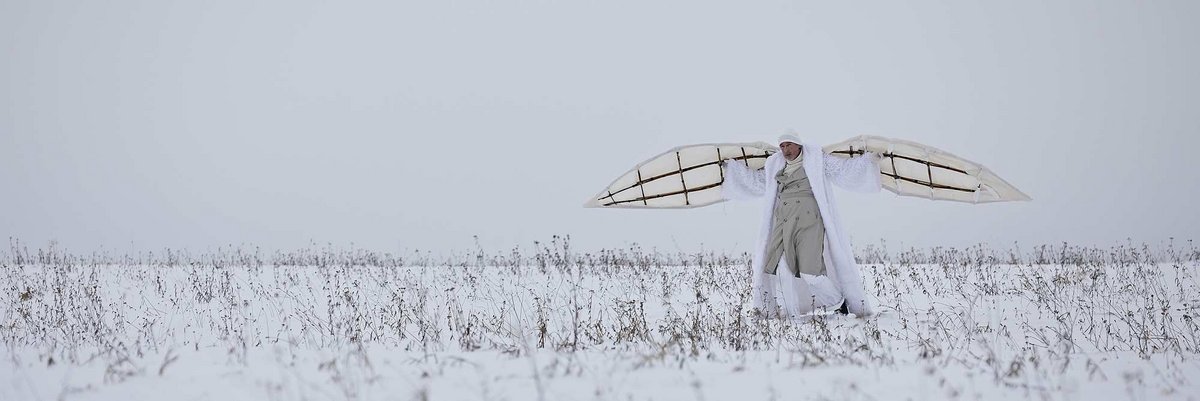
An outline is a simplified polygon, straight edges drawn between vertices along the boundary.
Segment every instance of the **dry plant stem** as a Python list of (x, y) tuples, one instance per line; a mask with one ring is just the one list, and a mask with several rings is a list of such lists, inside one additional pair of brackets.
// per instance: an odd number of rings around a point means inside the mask
[(688, 367), (704, 360), (745, 367), (752, 356), (765, 354), (794, 370), (836, 365), (885, 368), (918, 362), (933, 369), (964, 369), (1013, 388), (1053, 388), (1065, 372), (1084, 368), (1089, 377), (1119, 379), (1104, 368), (1104, 355), (1135, 355), (1162, 370), (1149, 377), (1168, 389), (1187, 381), (1170, 366), (1195, 362), (1200, 348), (1200, 279), (1196, 276), (1200, 253), (1192, 242), (1155, 245), (1126, 243), (1107, 248), (1055, 245), (990, 247), (907, 249), (892, 253), (885, 242), (858, 247), (865, 281), (882, 313), (867, 320), (819, 314), (797, 321), (781, 320), (750, 309), (749, 254), (663, 252), (636, 246), (581, 253), (572, 248), (569, 237), (555, 237), (532, 248), (489, 253), (480, 247), (446, 257), (416, 252), (401, 255), (328, 245), (283, 252), (265, 252), (255, 247), (223, 247), (209, 253), (169, 250), (131, 254), (71, 254), (53, 243), (34, 250), (14, 239), (0, 258), (0, 345), (13, 366), (101, 363), (107, 383), (118, 383), (137, 376), (172, 375), (183, 351), (216, 350), (231, 364), (245, 366), (255, 349), (278, 346), (289, 354), (317, 350), (331, 354), (320, 366), (345, 398), (357, 398), (378, 374), (369, 350), (374, 346), (407, 351), (431, 373), (462, 362), (449, 354), (494, 352), (528, 360), (529, 374), (539, 398), (547, 398), (546, 384), (556, 376), (600, 370), (585, 363), (590, 354), (631, 363), (620, 368)]

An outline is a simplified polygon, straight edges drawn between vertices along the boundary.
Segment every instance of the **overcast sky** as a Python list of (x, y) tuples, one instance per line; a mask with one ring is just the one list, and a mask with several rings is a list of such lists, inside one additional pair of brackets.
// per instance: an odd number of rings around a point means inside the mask
[(705, 142), (770, 141), (790, 127), (812, 142), (829, 144), (862, 133), (920, 141), (984, 164), (1035, 199), (1026, 203), (968, 205), (875, 194), (837, 193), (844, 219), (857, 245), (887, 240), (889, 246), (1070, 243), (1106, 245), (1126, 241), (1200, 240), (1200, 174), (1195, 155), (1200, 145), (1200, 2), (1192, 1), (446, 1), (108, 1), (0, 0), (0, 233), (37, 246), (55, 239), (72, 251), (179, 248), (202, 250), (229, 243), (291, 249), (314, 243), (388, 250), (466, 250), (477, 234), (484, 249), (501, 250), (568, 233), (577, 248), (624, 247), (634, 242), (663, 249), (747, 251), (757, 225), (755, 203), (726, 203), (695, 210), (601, 210), (580, 208), (584, 200), (635, 164), (673, 146)]

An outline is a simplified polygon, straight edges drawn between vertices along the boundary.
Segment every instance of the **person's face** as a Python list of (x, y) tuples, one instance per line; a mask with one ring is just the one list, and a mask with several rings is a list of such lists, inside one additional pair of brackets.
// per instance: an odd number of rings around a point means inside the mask
[(801, 150), (801, 146), (798, 144), (790, 142), (784, 142), (780, 144), (781, 150), (784, 154), (787, 160), (793, 160), (800, 154)]

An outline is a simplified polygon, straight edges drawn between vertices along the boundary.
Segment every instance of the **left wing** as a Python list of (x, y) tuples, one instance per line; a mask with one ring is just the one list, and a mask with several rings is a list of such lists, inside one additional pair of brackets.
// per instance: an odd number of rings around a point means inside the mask
[(879, 163), (882, 187), (901, 196), (919, 197), (934, 200), (945, 200), (972, 203), (981, 203), (1011, 201), (1027, 201), (1031, 198), (982, 165), (934, 147), (911, 141), (875, 136), (863, 135), (823, 147), (824, 152), (837, 156), (855, 157), (867, 152), (882, 154), (883, 158)]
[(623, 174), (594, 196), (590, 197), (583, 206), (590, 208), (695, 208), (722, 202), (720, 186), (724, 183), (724, 173), (720, 161), (732, 160), (745, 163), (751, 169), (763, 169), (767, 157), (778, 151), (778, 147), (762, 142), (752, 143), (716, 143), (689, 145), (673, 148), (638, 164), (634, 168)]

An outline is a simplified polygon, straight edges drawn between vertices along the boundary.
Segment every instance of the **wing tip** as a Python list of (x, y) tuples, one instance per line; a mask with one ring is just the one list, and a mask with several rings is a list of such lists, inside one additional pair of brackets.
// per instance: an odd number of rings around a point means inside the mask
[(1016, 188), (1010, 185), (1015, 192), (1017, 193), (1017, 197), (1013, 200), (1018, 201), (1032, 201), (1032, 197)]

